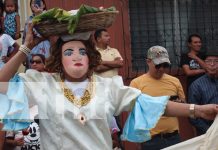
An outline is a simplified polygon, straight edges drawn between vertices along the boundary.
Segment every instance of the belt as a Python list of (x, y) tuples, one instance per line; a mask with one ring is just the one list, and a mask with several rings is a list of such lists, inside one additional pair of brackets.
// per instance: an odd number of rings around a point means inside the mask
[(153, 136), (152, 138), (163, 138), (161, 139), (166, 138), (170, 138), (171, 137), (179, 134), (178, 130), (175, 131), (171, 133), (160, 133)]

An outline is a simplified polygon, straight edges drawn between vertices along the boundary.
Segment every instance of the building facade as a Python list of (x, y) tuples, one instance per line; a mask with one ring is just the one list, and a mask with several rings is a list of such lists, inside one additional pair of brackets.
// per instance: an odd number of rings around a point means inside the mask
[[(108, 30), (111, 36), (111, 47), (117, 48), (120, 52), (124, 61), (124, 67), (120, 69), (120, 75), (122, 75), (125, 83), (128, 85), (129, 81), (147, 71), (146, 60), (146, 53), (148, 48), (155, 45), (160, 45), (166, 47), (169, 52), (170, 58), (172, 63), (172, 67), (169, 74), (176, 76), (180, 79), (185, 91), (186, 86), (185, 83), (186, 79), (179, 66), (181, 53), (187, 52), (186, 40), (189, 34), (196, 33), (200, 34), (203, 39), (203, 51), (207, 51), (207, 47), (212, 41), (218, 44), (218, 1), (214, 0), (138, 0), (45, 0), (48, 8), (58, 7), (67, 10), (78, 9), (81, 4), (85, 4), (96, 7), (104, 6), (105, 7), (115, 6), (119, 13), (114, 23)], [(26, 18), (31, 14), (29, 7), (29, 0), (18, 0), (20, 8), (19, 12), (21, 16), (22, 29)], [(182, 124), (181, 132), (184, 140), (193, 137), (193, 131), (188, 123), (187, 119), (181, 119)], [(137, 144), (125, 142), (125, 146), (126, 150), (140, 149)], [(122, 121), (126, 119), (127, 114), (123, 114)]]

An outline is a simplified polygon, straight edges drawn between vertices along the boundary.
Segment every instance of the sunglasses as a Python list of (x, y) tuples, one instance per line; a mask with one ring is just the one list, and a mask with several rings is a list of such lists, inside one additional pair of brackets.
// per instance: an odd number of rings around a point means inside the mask
[(43, 62), (39, 60), (30, 60), (31, 65), (32, 64), (36, 63), (37, 64), (41, 64)]
[(161, 68), (161, 67), (165, 68), (169, 68), (170, 66), (170, 64), (168, 63), (160, 63), (162, 64), (155, 65), (155, 67), (157, 70)]

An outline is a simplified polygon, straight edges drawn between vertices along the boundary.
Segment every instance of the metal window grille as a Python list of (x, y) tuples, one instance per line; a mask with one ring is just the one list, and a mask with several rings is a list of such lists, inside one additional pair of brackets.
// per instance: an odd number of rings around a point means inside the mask
[(203, 41), (203, 46), (202, 51), (206, 51), (206, 49), (212, 41), (218, 43), (218, 1), (216, 0), (151, 0), (129, 0), (130, 25), (131, 35), (131, 46), (132, 62), (133, 70), (146, 71), (147, 69), (146, 62), (145, 62), (147, 50), (152, 46), (156, 45), (160, 45), (164, 47), (168, 50), (173, 67), (178, 67), (180, 63), (180, 57), (182, 53), (187, 52), (187, 38), (191, 33), (196, 33), (202, 36)]

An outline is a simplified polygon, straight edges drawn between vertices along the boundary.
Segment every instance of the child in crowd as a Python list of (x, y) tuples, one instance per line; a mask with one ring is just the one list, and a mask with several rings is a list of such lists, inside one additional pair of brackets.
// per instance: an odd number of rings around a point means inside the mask
[(12, 37), (6, 34), (3, 34), (3, 31), (0, 27), (0, 70), (6, 62), (18, 51), (19, 46), (14, 39), (10, 38)]
[[(7, 56), (12, 56), (12, 55), (16, 54), (14, 53), (11, 55), (8, 52), (8, 48), (4, 48), (7, 46), (2, 46), (6, 44), (5, 43), (9, 43), (10, 45), (10, 43), (16, 47), (17, 46), (19, 45), (11, 41), (14, 40), (10, 37), (6, 38), (8, 36), (4, 34), (3, 33), (3, 17), (4, 9), (4, 5), (2, 1), (3, 0), (0, 0), (0, 70), (1, 68), (5, 63), (8, 59), (7, 60)], [(0, 121), (0, 150), (3, 150), (3, 148), (5, 141), (5, 131), (1, 131), (1, 130), (3, 126), (3, 124), (1, 124), (1, 119)], [(7, 55), (2, 57), (2, 53), (4, 55), (5, 52)], [(14, 49), (14, 50), (18, 50), (18, 47)], [(4, 43), (4, 41), (8, 41), (6, 42)], [(13, 40), (10, 40), (11, 39)]]
[(6, 15), (4, 19), (4, 32), (9, 35), (14, 39), (15, 39), (15, 40), (20, 38), (20, 17), (18, 13), (18, 5), (16, 0), (5, 0), (4, 3), (4, 4)]

